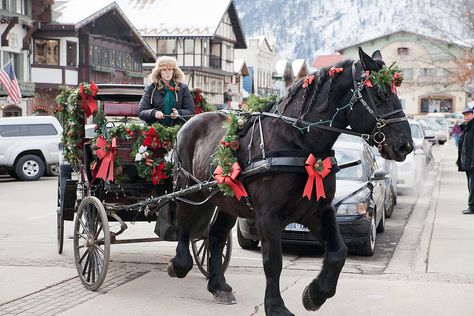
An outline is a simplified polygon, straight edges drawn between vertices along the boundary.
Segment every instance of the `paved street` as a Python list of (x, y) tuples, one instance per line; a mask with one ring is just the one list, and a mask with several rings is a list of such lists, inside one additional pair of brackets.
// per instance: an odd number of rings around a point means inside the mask
[[(86, 313), (108, 315), (264, 315), (263, 300), (265, 280), (259, 251), (240, 250), (235, 235), (231, 262), (226, 274), (228, 282), (232, 285), (238, 301), (237, 305), (227, 306), (215, 304), (206, 289), (206, 281), (196, 266), (185, 279), (172, 279), (166, 275), (166, 264), (173, 256), (176, 243), (169, 242), (117, 245), (111, 246), (111, 261), (106, 280), (98, 292), (91, 292), (84, 289), (76, 274), (72, 250), (72, 222), (66, 222), (65, 252), (60, 256), (56, 251), (56, 200), (57, 178), (43, 178), (35, 183), (20, 182), (0, 176), (0, 315), (24, 314), (35, 315), (81, 315)], [(284, 258), (281, 282), (282, 295), (289, 309), (297, 315), (350, 315), (356, 314), (373, 315), (474, 315), (474, 301), (469, 293), (474, 293), (474, 273), (471, 268), (474, 261), (474, 218), (460, 213), (464, 206), (467, 194), (464, 174), (457, 172), (454, 164), (455, 148), (451, 144), (434, 148), (436, 163), (427, 173), (417, 193), (401, 195), (393, 215), (386, 223), (386, 231), (378, 236), (376, 255), (372, 257), (349, 256), (342, 273), (335, 297), (327, 301), (320, 311), (313, 313), (305, 311), (301, 303), (301, 291), (318, 274), (322, 260), (322, 251), (314, 247), (284, 247)], [(129, 228), (124, 238), (153, 237), (153, 224), (137, 223)]]

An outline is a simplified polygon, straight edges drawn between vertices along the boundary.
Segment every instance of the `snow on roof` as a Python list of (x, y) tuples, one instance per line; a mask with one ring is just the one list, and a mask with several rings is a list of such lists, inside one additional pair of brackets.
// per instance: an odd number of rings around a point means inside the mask
[(298, 75), (300, 71), (303, 67), (303, 66), (307, 66), (305, 64), (305, 59), (296, 59), (292, 62), (292, 66), (293, 74), (295, 77), (298, 76)]
[(190, 35), (213, 36), (223, 16), (230, 4), (230, 0), (222, 0), (218, 1), (212, 0), (181, 0), (179, 1), (171, 0), (56, 0), (53, 7), (56, 12), (53, 16), (54, 22), (62, 24), (76, 24), (92, 16), (116, 2), (120, 8), (131, 22), (138, 29), (142, 36), (183, 36)]
[(71, 24), (75, 25), (93, 16), (97, 15), (98, 12), (108, 9), (111, 4), (115, 1), (112, 0), (70, 0), (66, 1), (55, 1), (53, 7), (53, 22), (61, 24)]
[(226, 11), (230, 4), (230, 0), (222, 0), (218, 1), (212, 0), (182, 0), (178, 1), (174, 0), (116, 0), (135, 26), (143, 36), (183, 36), (190, 35), (213, 36)]
[(245, 60), (242, 58), (237, 58), (239, 59), (234, 59), (234, 73), (240, 73), (242, 69), (243, 65), (244, 67)]

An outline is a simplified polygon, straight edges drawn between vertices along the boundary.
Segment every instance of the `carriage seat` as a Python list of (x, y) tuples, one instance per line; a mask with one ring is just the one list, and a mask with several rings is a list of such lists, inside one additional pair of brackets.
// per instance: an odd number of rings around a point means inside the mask
[(133, 117), (137, 117), (138, 115), (137, 111), (139, 104), (135, 102), (115, 102), (105, 101), (104, 104), (104, 111), (106, 116), (114, 116)]

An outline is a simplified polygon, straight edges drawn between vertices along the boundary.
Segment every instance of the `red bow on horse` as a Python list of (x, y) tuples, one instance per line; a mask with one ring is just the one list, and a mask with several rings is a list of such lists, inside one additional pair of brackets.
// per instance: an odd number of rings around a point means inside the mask
[(311, 154), (310, 154), (305, 163), (305, 168), (308, 174), (308, 179), (304, 189), (303, 196), (311, 199), (313, 188), (313, 182), (315, 183), (316, 191), (316, 200), (318, 201), (320, 197), (326, 198), (324, 189), (323, 180), (331, 171), (332, 164), (329, 156), (325, 160), (317, 159)]
[(229, 175), (224, 175), (224, 170), (220, 165), (216, 168), (213, 174), (215, 178), (219, 184), (224, 184), (228, 186), (232, 189), (238, 201), (243, 197), (249, 196), (248, 195), (242, 183), (236, 179), (239, 174), (241, 170), (239, 165), (236, 161), (232, 166)]

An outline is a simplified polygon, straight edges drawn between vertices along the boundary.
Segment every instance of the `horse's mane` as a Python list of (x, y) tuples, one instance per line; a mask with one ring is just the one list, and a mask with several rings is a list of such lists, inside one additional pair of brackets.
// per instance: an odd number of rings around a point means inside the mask
[[(318, 107), (318, 111), (322, 113), (328, 110), (328, 99), (331, 92), (332, 80), (338, 75), (329, 76), (329, 72), (332, 67), (339, 68), (345, 68), (353, 64), (353, 60), (348, 59), (331, 66), (325, 67), (318, 70), (311, 74), (314, 76), (313, 83), (306, 88), (303, 94), (301, 113), (303, 116), (305, 113), (305, 109), (308, 105), (312, 105)], [(283, 112), (288, 104), (293, 101), (293, 100), (304, 84), (305, 78), (302, 78), (295, 83), (290, 87), (286, 96), (280, 102), (275, 105), (274, 109)], [(322, 104), (314, 104), (319, 94), (324, 96)], [(327, 80), (329, 80), (329, 84), (325, 85)]]

